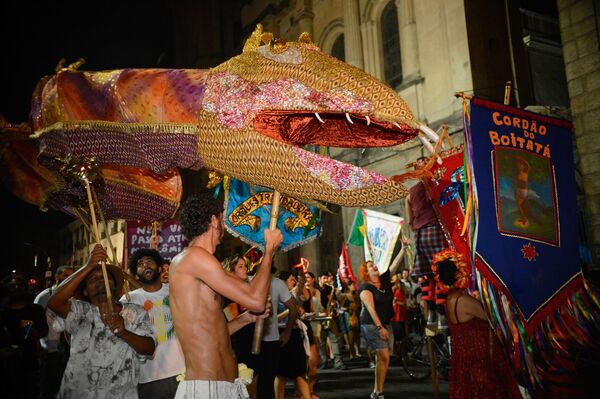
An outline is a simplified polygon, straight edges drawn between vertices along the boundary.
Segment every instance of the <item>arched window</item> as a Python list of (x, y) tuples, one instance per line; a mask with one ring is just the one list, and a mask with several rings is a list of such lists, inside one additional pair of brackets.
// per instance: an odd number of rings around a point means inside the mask
[(398, 19), (397, 9), (394, 1), (391, 0), (384, 9), (381, 15), (381, 29), (384, 59), (384, 70), (385, 80), (394, 90), (402, 81), (402, 73)]
[(345, 61), (345, 55), (344, 38), (344, 34), (340, 34), (336, 39), (332, 47), (331, 51), (331, 55), (339, 60), (344, 61)]

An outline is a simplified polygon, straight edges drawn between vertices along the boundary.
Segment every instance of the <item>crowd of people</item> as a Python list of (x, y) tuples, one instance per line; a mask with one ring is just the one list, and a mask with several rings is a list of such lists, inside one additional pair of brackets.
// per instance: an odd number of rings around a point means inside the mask
[[(399, 341), (413, 329), (411, 321), (421, 313), (422, 278), (411, 276), (406, 268), (399, 271), (405, 257), (405, 239), (399, 252), (387, 270), (382, 274), (372, 261), (363, 262), (359, 268), (359, 282), (350, 281), (345, 287), (335, 287), (333, 274), (324, 270), (317, 278), (311, 271), (293, 267), (278, 271), (271, 263), (282, 238), (280, 230), (264, 230), (265, 248), (259, 265), (249, 270), (250, 262), (240, 253), (219, 262), (214, 254), (223, 237), (222, 204), (209, 195), (193, 195), (180, 208), (180, 224), (189, 244), (169, 265), (154, 248), (137, 250), (128, 259), (128, 273), (109, 263), (105, 249), (99, 245), (94, 246), (86, 265), (76, 271), (69, 267), (58, 268), (55, 284), (38, 294), (33, 302), (28, 296), (26, 281), (15, 273), (5, 282), (0, 315), (1, 369), (8, 378), (7, 397), (32, 398), (284, 398), (287, 381), (294, 383), (296, 398), (318, 399), (318, 370), (328, 368), (347, 370), (349, 360), (368, 356), (375, 375), (371, 399), (384, 399), (384, 387), (391, 357), (399, 355)], [(485, 314), (477, 301), (464, 299), (451, 292), (449, 301), (454, 310), (450, 317), (452, 333), (474, 318), (485, 320)], [(259, 350), (255, 351), (255, 323), (262, 318), (264, 325)], [(446, 272), (446, 280), (454, 275)]]

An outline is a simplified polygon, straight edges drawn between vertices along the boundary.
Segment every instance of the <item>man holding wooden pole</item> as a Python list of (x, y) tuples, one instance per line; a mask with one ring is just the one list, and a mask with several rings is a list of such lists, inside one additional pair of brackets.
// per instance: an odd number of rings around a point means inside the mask
[[(70, 355), (57, 398), (128, 398), (137, 397), (137, 388), (140, 362), (152, 356), (155, 350), (155, 342), (152, 336), (152, 330), (148, 315), (141, 305), (112, 303), (108, 292), (120, 293), (127, 277), (117, 266), (103, 264), (107, 259), (105, 250), (100, 244), (96, 244), (86, 265), (66, 279), (55, 291), (48, 301), (48, 308), (58, 316), (54, 323), (54, 328), (58, 331), (65, 331), (70, 334)], [(106, 280), (102, 269), (106, 270)]]
[(273, 257), (282, 240), (282, 233), (277, 229), (265, 230), (265, 250), (263, 260), (254, 279), (249, 284), (225, 273), (220, 263), (214, 256), (217, 247), (221, 242), (224, 233), (222, 204), (207, 193), (190, 197), (180, 208), (180, 222), (183, 233), (190, 242), (188, 247), (173, 259), (169, 273), (170, 297), (171, 310), (176, 331), (185, 356), (186, 372), (185, 380), (180, 383), (176, 397), (201, 398), (247, 397), (246, 388), (238, 377), (238, 367), (231, 347), (228, 328), (222, 309), (222, 295), (256, 313), (265, 312), (270, 275), (270, 268)]

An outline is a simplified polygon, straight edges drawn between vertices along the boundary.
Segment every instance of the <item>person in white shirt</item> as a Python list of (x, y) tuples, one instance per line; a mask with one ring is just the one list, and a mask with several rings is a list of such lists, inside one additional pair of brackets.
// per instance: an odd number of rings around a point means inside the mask
[(175, 397), (178, 384), (176, 377), (185, 371), (185, 362), (181, 347), (175, 333), (169, 303), (169, 285), (161, 282), (161, 275), (164, 262), (158, 251), (145, 247), (134, 252), (128, 260), (129, 271), (141, 283), (142, 287), (129, 293), (130, 301), (124, 296), (120, 299), (121, 303), (131, 302), (140, 305), (148, 312), (157, 344), (153, 358), (141, 364), (138, 388), (139, 399), (171, 399)]
[(152, 357), (156, 346), (152, 334), (152, 329), (147, 312), (140, 305), (129, 303), (112, 303), (113, 297), (108, 295), (107, 283), (111, 292), (120, 295), (126, 278), (137, 287), (137, 282), (116, 266), (106, 264), (107, 281), (105, 281), (100, 263), (107, 260), (106, 250), (98, 243), (92, 251), (87, 264), (69, 277), (57, 288), (48, 301), (48, 306), (57, 316), (54, 327), (57, 331), (65, 331), (70, 334), (70, 355), (57, 397), (59, 399), (132, 399), (138, 397), (137, 392), (140, 364)]
[(69, 349), (65, 339), (62, 339), (63, 335), (62, 333), (54, 329), (54, 322), (56, 315), (47, 306), (49, 298), (59, 285), (74, 272), (73, 267), (68, 265), (58, 267), (55, 273), (55, 284), (39, 293), (34, 299), (34, 303), (43, 306), (46, 310), (46, 315), (48, 326), (48, 332), (47, 336), (40, 339), (40, 346), (45, 351), (40, 360), (40, 399), (55, 398), (60, 386), (61, 381), (67, 362), (69, 354)]

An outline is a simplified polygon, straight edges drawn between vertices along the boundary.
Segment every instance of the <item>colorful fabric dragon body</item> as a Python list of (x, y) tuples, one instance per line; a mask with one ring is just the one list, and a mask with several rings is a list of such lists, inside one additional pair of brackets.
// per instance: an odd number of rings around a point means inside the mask
[(297, 198), (323, 201), (346, 206), (372, 206), (392, 202), (405, 196), (406, 190), (402, 184), (376, 173), (305, 150), (305, 145), (354, 148), (383, 147), (401, 144), (418, 136), (429, 147), (438, 138), (429, 128), (418, 123), (405, 102), (389, 86), (366, 73), (323, 53), (303, 34), (296, 43), (275, 40), (259, 26), (246, 43), (242, 54), (210, 70), (128, 69), (87, 73), (67, 67), (40, 82), (34, 93), (31, 117), (32, 132), (39, 143), (39, 163), (52, 170), (58, 170), (57, 160), (67, 155), (74, 158), (93, 155), (100, 164), (136, 168), (161, 175), (175, 168), (199, 169), (203, 166), (248, 183), (271, 188)]

